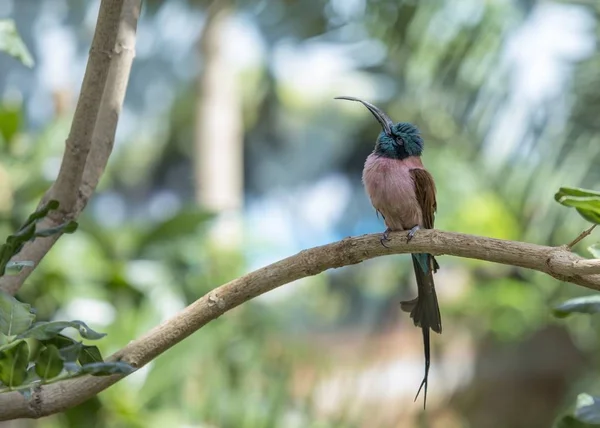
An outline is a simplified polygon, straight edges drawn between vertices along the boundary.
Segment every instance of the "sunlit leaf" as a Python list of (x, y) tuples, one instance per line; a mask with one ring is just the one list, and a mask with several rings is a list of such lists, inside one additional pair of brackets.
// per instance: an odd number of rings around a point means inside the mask
[(15, 275), (19, 273), (26, 267), (30, 267), (30, 268), (34, 267), (34, 263), (31, 261), (11, 261), (6, 264), (6, 267), (5, 274), (10, 275)]
[(578, 394), (576, 405), (574, 413), (575, 418), (582, 422), (596, 425), (600, 425), (600, 398), (592, 396), (586, 393)]
[(31, 306), (28, 304), (20, 302), (15, 298), (4, 291), (0, 290), (0, 332), (8, 336), (17, 335), (27, 330), (31, 325), (35, 317), (35, 315), (31, 313)]
[(48, 345), (40, 352), (35, 362), (35, 370), (39, 377), (46, 380), (51, 379), (59, 375), (63, 368), (63, 360), (57, 347), (53, 345)]
[(555, 316), (563, 318), (573, 313), (581, 313), (592, 314), (600, 312), (600, 295), (591, 295), (582, 297), (574, 298), (566, 301), (554, 308), (553, 312)]
[(34, 65), (33, 59), (25, 44), (22, 40), (16, 28), (14, 21), (9, 19), (0, 20), (0, 52), (4, 52), (20, 60), (25, 66), (30, 67)]
[(0, 136), (1, 136), (0, 140), (4, 140), (6, 143), (10, 143), (19, 130), (21, 125), (22, 114), (22, 110), (20, 107), (10, 106), (0, 106)]
[(29, 354), (28, 344), (24, 341), (17, 341), (12, 347), (0, 351), (0, 381), (5, 385), (9, 387), (15, 387), (23, 384), (27, 376), (27, 370)]
[(129, 374), (136, 370), (131, 366), (124, 362), (118, 361), (116, 362), (99, 362), (86, 364), (81, 366), (81, 372), (98, 376), (110, 375), (115, 374)]
[(82, 337), (91, 340), (96, 340), (105, 336), (107, 334), (95, 332), (82, 321), (74, 320), (76, 321), (65, 321), (43, 322), (36, 323), (28, 330), (22, 333), (17, 337), (22, 338), (33, 338), (39, 340), (46, 340), (51, 339), (59, 334), (63, 329), (70, 327), (77, 329)]
[(596, 224), (600, 224), (600, 192), (584, 189), (562, 187), (555, 195), (555, 200), (561, 204), (567, 206), (572, 207), (577, 209), (578, 213), (588, 221)]
[(600, 244), (594, 244), (589, 247), (588, 246), (588, 251), (591, 253), (594, 258), (600, 258)]
[(596, 197), (600, 198), (600, 191), (596, 191), (587, 189), (566, 187), (561, 187), (555, 195), (555, 199), (560, 202), (559, 199), (570, 196), (571, 197)]

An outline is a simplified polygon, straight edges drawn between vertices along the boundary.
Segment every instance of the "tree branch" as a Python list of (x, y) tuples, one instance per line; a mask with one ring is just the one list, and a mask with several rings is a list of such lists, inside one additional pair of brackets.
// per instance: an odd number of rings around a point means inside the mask
[(119, 24), (115, 46), (113, 50), (109, 72), (92, 138), (92, 142), (79, 190), (79, 198), (75, 207), (77, 213), (81, 212), (94, 192), (103, 173), (113, 149), (118, 121), (125, 96), (131, 68), (135, 54), (136, 31), (141, 5), (141, 0), (125, 0)]
[[(103, 172), (112, 149), (118, 120), (125, 93), (134, 53), (136, 28), (140, 9), (141, 0), (102, 0), (100, 7), (97, 24), (81, 89), (60, 170), (56, 181), (41, 200), (40, 206), (52, 198), (60, 201), (60, 208), (40, 222), (39, 229), (55, 227), (68, 220), (76, 218), (89, 200)], [(25, 268), (17, 275), (0, 277), (0, 289), (14, 295), (61, 235), (57, 234), (44, 238), (39, 238), (27, 244), (14, 260), (26, 260), (34, 262), (34, 268)]]
[[(597, 271), (597, 261), (584, 259), (570, 252), (567, 247), (553, 247), (433, 230), (419, 230), (410, 243), (406, 243), (406, 232), (392, 233), (388, 250), (380, 244), (380, 233), (348, 238), (334, 243), (309, 249), (243, 276), (213, 290), (142, 337), (133, 341), (108, 359), (122, 360), (137, 368), (141, 367), (224, 313), (260, 295), (280, 286), (305, 277), (316, 275), (326, 270), (359, 263), (365, 260), (385, 255), (416, 252), (426, 252), (435, 255), (449, 255), (482, 260), (532, 269), (546, 273), (557, 279), (570, 282), (595, 290), (600, 290), (600, 274), (588, 274)], [(0, 420), (20, 418), (37, 418), (56, 413), (80, 404), (120, 380), (121, 376), (101, 377), (88, 376), (45, 386), (36, 391), (29, 402), (16, 392), (0, 394)], [(594, 270), (588, 263), (593, 261)]]

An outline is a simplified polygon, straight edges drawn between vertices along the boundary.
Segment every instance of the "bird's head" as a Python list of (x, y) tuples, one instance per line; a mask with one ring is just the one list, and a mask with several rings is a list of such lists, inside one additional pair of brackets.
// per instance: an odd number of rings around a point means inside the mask
[(423, 150), (424, 142), (417, 127), (409, 123), (401, 122), (394, 124), (392, 120), (381, 110), (375, 106), (365, 101), (352, 97), (336, 97), (336, 99), (355, 101), (362, 103), (373, 115), (381, 125), (382, 130), (377, 139), (375, 147), (375, 152), (382, 156), (397, 159), (404, 159), (411, 156), (420, 156)]

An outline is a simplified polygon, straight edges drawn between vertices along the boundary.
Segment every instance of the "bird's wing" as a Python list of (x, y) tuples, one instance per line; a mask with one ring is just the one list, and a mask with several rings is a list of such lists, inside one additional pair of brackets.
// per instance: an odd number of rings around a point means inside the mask
[(435, 214), (437, 208), (436, 197), (436, 189), (433, 177), (424, 169), (415, 168), (410, 170), (410, 173), (414, 183), (415, 187), (416, 198), (421, 208), (423, 220), (423, 225), (420, 226), (429, 229), (434, 228)]

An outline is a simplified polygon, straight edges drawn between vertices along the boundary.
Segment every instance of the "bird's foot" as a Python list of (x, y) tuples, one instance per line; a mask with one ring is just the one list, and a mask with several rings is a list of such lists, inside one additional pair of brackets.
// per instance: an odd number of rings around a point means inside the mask
[(415, 225), (414, 227), (410, 229), (409, 233), (407, 235), (407, 243), (411, 241), (415, 234), (420, 228), (420, 226), (419, 225)]
[(390, 241), (389, 234), (391, 231), (390, 227), (389, 229), (388, 227), (383, 233), (380, 239), (381, 244), (386, 248), (390, 248), (385, 244), (386, 241)]

